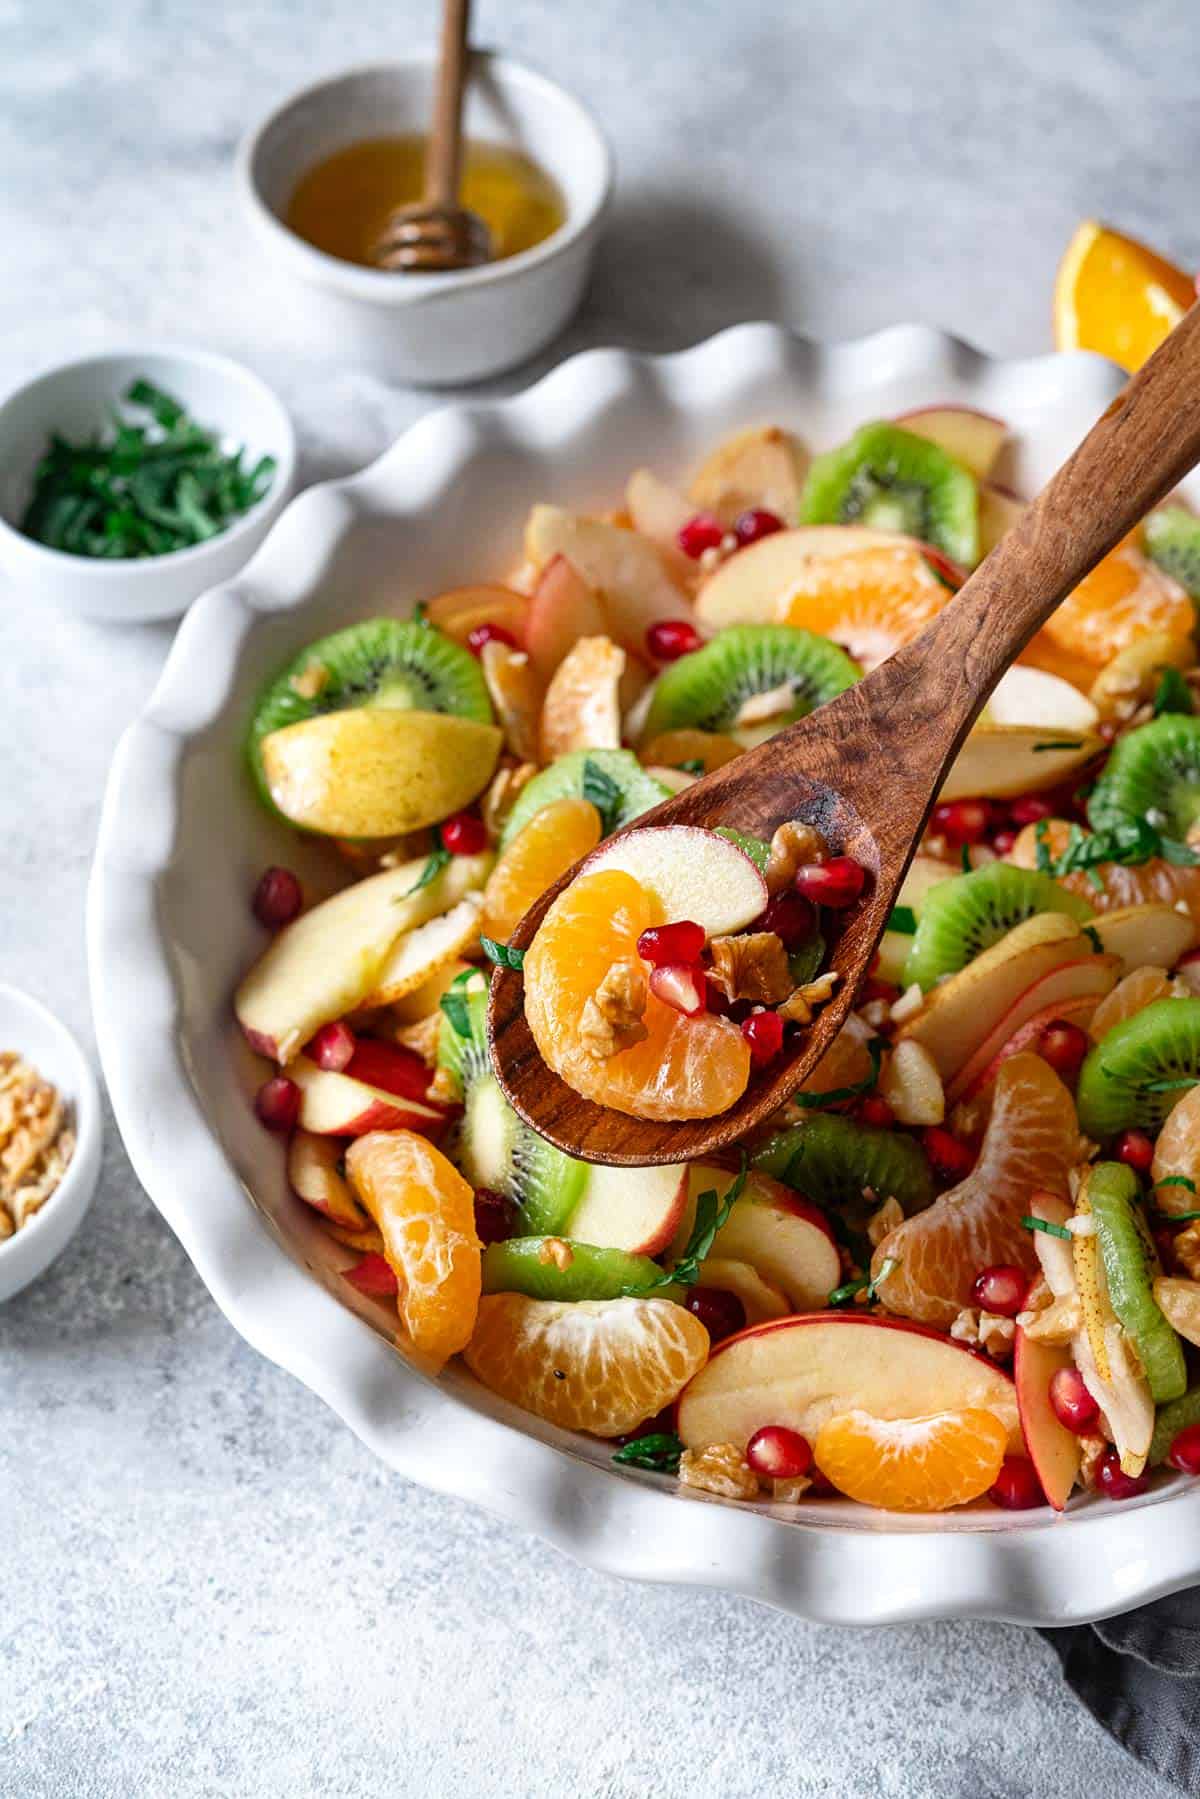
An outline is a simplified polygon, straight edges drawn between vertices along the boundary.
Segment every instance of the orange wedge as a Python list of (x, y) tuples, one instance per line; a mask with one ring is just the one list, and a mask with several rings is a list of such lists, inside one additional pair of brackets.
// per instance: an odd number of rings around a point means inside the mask
[(737, 1024), (708, 1012), (690, 1018), (649, 994), (642, 1022), (648, 1034), (640, 1042), (607, 1057), (592, 1053), (581, 1030), (581, 1013), (615, 963), (638, 962), (636, 943), (643, 929), (664, 922), (659, 904), (635, 878), (620, 870), (602, 870), (579, 877), (551, 906), (524, 958), (525, 1009), (530, 1028), (543, 1059), (580, 1094), (598, 1104), (638, 1117), (669, 1120), (714, 1117), (728, 1109), (746, 1089), (750, 1070), (749, 1049)]
[(497, 941), (506, 942), (522, 916), (539, 897), (601, 840), (601, 818), (595, 806), (581, 798), (569, 797), (555, 801), (538, 811), (515, 837), (494, 868), (484, 891), (483, 933)]
[(709, 1333), (690, 1312), (668, 1300), (631, 1298), (569, 1303), (540, 1300), (517, 1294), (495, 1294), (481, 1300), (475, 1331), (463, 1357), (481, 1383), (509, 1401), (562, 1427), (608, 1437), (627, 1433), (672, 1401), (707, 1359)]
[(939, 1512), (977, 1499), (994, 1484), (1004, 1458), (1007, 1439), (1006, 1427), (989, 1411), (973, 1408), (908, 1419), (882, 1421), (859, 1409), (830, 1418), (820, 1428), (814, 1448), (817, 1466), (840, 1492), (864, 1504), (902, 1512)]
[(1197, 297), (1192, 278), (1142, 244), (1090, 220), (1080, 224), (1059, 266), (1054, 289), (1054, 328), (1056, 345), (1060, 350), (1087, 349), (1103, 354), (1130, 372), (1136, 370), (1162, 342)]
[(1153, 564), (1138, 545), (1136, 532), (1119, 544), (1061, 604), (1026, 652), (1024, 660), (1037, 655), (1036, 645), (1044, 644), (1097, 670), (1133, 644), (1152, 632), (1170, 638), (1187, 639), (1196, 624), (1193, 604), (1181, 585)]

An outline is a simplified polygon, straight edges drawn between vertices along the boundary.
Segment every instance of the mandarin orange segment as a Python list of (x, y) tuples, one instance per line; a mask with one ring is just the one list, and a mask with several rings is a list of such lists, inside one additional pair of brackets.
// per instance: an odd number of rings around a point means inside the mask
[(690, 761), (699, 761), (704, 773), (710, 773), (744, 753), (744, 746), (725, 734), (689, 727), (663, 731), (641, 746), (637, 754), (645, 766), (679, 767)]
[(445, 1157), (425, 1139), (409, 1131), (373, 1132), (354, 1140), (346, 1154), (346, 1175), (382, 1235), (385, 1256), (400, 1285), (398, 1304), (402, 1325), (414, 1348), (438, 1368), (471, 1340), (481, 1289), (481, 1244), (475, 1229), (474, 1190)]
[(512, 841), (495, 866), (485, 888), (482, 930), (495, 941), (506, 942), (522, 916), (570, 867), (601, 841), (601, 818), (595, 806), (582, 798), (570, 797), (554, 801), (536, 813)]
[[(1158, 903), (1174, 907), (1182, 903), (1200, 927), (1200, 867), (1174, 865), (1161, 858), (1153, 858), (1142, 864), (1101, 863), (1094, 868), (1059, 877), (1059, 885), (1087, 900), (1097, 912), (1105, 912), (1140, 904)], [(1037, 867), (1038, 827), (1031, 824), (1021, 829), (1006, 859), (1019, 867)], [(1052, 857), (1061, 855), (1067, 846), (1069, 826), (1066, 820), (1051, 820), (1044, 836), (1045, 848)]]
[(1090, 220), (1080, 224), (1059, 266), (1054, 293), (1054, 322), (1056, 345), (1059, 349), (1089, 349), (1106, 356), (1132, 373), (1155, 351), (1197, 297), (1191, 277), (1142, 244)]
[(1152, 965), (1130, 971), (1100, 1002), (1092, 1016), (1088, 1029), (1093, 1041), (1098, 1041), (1114, 1026), (1134, 1016), (1151, 1004), (1171, 994), (1171, 982), (1164, 969)]
[(1100, 667), (1145, 634), (1153, 632), (1172, 638), (1186, 638), (1194, 628), (1195, 614), (1192, 602), (1182, 587), (1149, 560), (1131, 534), (1096, 567), (1053, 613), (1039, 637), (1065, 654)]
[(1200, 1188), (1200, 1085), (1184, 1093), (1167, 1116), (1156, 1141), (1151, 1176), (1155, 1188), (1154, 1203), (1161, 1212), (1171, 1215), (1193, 1212), (1197, 1204), (1195, 1194)]
[(917, 547), (902, 540), (894, 547), (861, 550), (841, 557), (813, 558), (801, 579), (782, 597), (776, 612), (777, 620), (833, 638), (868, 670), (884, 660), (899, 647), (915, 638), (953, 597), (952, 590), (935, 573)]
[(816, 1464), (838, 1491), (860, 1502), (883, 1509), (906, 1512), (936, 1512), (967, 1503), (984, 1494), (994, 1483), (1004, 1459), (1007, 1439), (1006, 1428), (992, 1412), (973, 1408), (908, 1419), (880, 1420), (859, 1409), (830, 1418), (820, 1427), (814, 1447)]
[(704, 1326), (687, 1310), (666, 1299), (625, 1298), (571, 1303), (533, 1299), (519, 1294), (495, 1294), (481, 1300), (475, 1331), (463, 1357), (483, 1385), (515, 1404), (564, 1428), (611, 1436), (627, 1433), (673, 1400), (706, 1360), (710, 1340)]
[(994, 1084), (991, 1111), (977, 1162), (965, 1179), (921, 1212), (905, 1220), (885, 1237), (875, 1252), (871, 1268), (876, 1277), (889, 1259), (895, 1264), (877, 1289), (888, 1310), (922, 1322), (949, 1327), (963, 1308), (971, 1304), (971, 1285), (981, 1269), (1010, 1263), (1033, 1272), (1037, 1262), (1031, 1234), (1020, 1224), (1035, 1188), (1068, 1198), (1068, 1174), (1079, 1158), (1079, 1130), (1072, 1095), (1040, 1055), (1020, 1052), (1003, 1062)]
[(581, 1031), (581, 1013), (615, 963), (637, 961), (636, 941), (643, 930), (664, 922), (659, 904), (635, 878), (620, 870), (602, 870), (579, 877), (551, 906), (524, 958), (525, 1011), (536, 1045), (547, 1064), (585, 1098), (618, 1111), (648, 1119), (675, 1120), (718, 1116), (736, 1102), (749, 1084), (750, 1050), (737, 1025), (707, 1012), (690, 1018), (649, 994), (642, 1022), (648, 1033), (643, 1040), (615, 1054), (597, 1057), (588, 1046)]
[(426, 616), (429, 622), (464, 646), (471, 631), (485, 624), (497, 626), (511, 634), (520, 643), (523, 639), (529, 601), (524, 595), (499, 584), (481, 584), (445, 591), (427, 603)]

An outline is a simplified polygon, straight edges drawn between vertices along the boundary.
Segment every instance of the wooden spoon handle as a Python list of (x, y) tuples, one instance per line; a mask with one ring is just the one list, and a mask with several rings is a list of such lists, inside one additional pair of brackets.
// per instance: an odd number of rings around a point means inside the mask
[(945, 768), (1003, 673), (1064, 598), (1200, 459), (1200, 305), (1195, 305), (1124, 389), (1020, 519), (929, 627), (869, 679), (910, 717), (942, 719), (947, 742)]
[(454, 208), (458, 203), (462, 148), (461, 129), (462, 102), (467, 70), (470, 0), (444, 0), (438, 76), (434, 104), (432, 131), (427, 155), (424, 202), (440, 208)]

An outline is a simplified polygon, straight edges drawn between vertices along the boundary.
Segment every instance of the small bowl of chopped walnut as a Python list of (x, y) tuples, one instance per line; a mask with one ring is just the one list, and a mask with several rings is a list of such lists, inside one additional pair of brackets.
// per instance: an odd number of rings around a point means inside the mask
[(0, 984), (0, 1303), (19, 1292), (48, 1267), (74, 1235), (94, 1195), (101, 1159), (100, 1105), (96, 1081), (90, 1065), (72, 1035), (44, 1006), (14, 987)]

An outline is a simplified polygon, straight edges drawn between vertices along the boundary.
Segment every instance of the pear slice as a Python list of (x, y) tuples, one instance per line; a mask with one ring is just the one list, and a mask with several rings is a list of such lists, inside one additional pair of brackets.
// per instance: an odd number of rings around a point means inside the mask
[(529, 561), (540, 570), (561, 554), (572, 565), (586, 585), (602, 598), (613, 635), (627, 646), (641, 651), (647, 627), (660, 620), (687, 618), (690, 610), (686, 596), (673, 578), (661, 553), (649, 539), (632, 530), (541, 503), (533, 507), (526, 526), (525, 549)]
[(798, 517), (802, 490), (810, 457), (795, 435), (777, 426), (746, 430), (722, 442), (704, 461), (694, 475), (688, 489), (693, 511), (709, 512), (723, 523), (731, 526), (740, 514), (751, 509), (767, 509), (788, 525)]
[(950, 770), (938, 797), (943, 802), (985, 794), (997, 799), (1056, 787), (1103, 750), (1103, 741), (1092, 732), (1062, 731), (1055, 727), (1029, 725), (981, 726), (972, 731)]
[(1181, 957), (1196, 942), (1196, 925), (1189, 914), (1161, 904), (1147, 903), (1129, 906), (1098, 914), (1092, 927), (1100, 940), (1103, 952), (1120, 958), (1122, 976), (1147, 965), (1166, 970), (1172, 969)]

